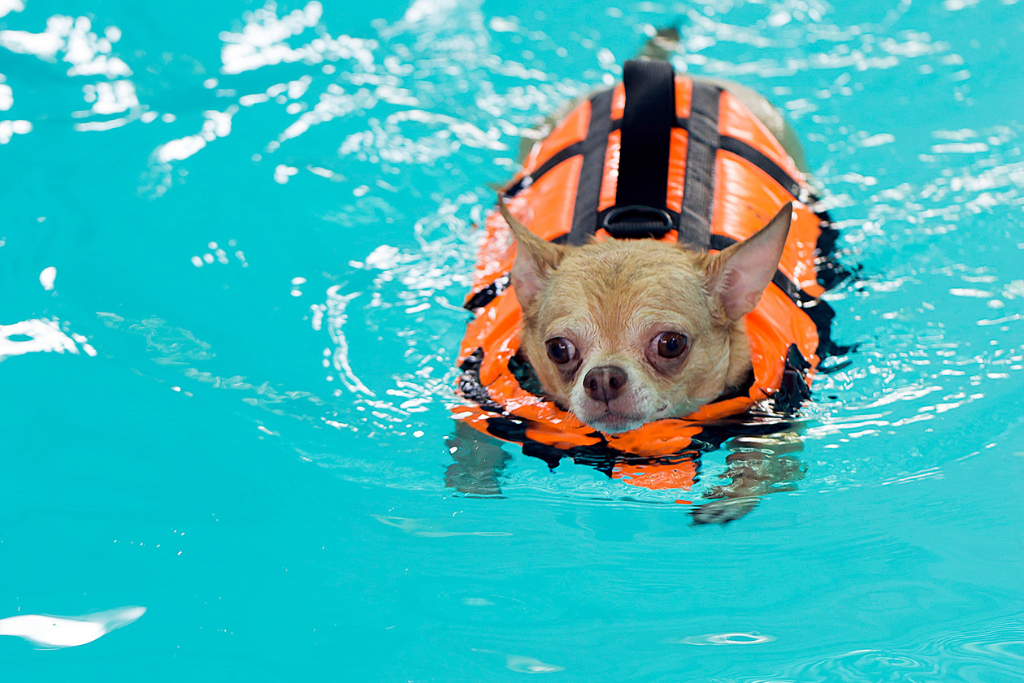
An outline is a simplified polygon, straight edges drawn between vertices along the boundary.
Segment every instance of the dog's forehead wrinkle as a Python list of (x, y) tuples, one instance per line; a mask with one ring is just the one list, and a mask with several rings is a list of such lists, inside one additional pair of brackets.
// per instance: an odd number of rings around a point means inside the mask
[(577, 342), (587, 342), (598, 336), (598, 325), (585, 311), (575, 312), (564, 310), (552, 311), (551, 315), (544, 321), (543, 330), (545, 340), (553, 337), (570, 335), (577, 338)]
[(548, 338), (561, 329), (585, 338), (593, 348), (612, 351), (634, 346), (633, 353), (642, 353), (652, 329), (659, 327), (688, 333), (706, 330), (711, 326), (711, 313), (708, 308), (703, 284), (701, 255), (651, 240), (594, 243), (571, 250), (555, 273), (544, 295), (537, 319)]

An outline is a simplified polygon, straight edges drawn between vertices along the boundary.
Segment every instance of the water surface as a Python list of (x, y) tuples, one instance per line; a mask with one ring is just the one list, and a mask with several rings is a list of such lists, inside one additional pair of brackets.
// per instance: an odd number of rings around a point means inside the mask
[[(49, 652), (24, 637), (0, 638), (3, 669), (14, 680), (260, 680), (501, 681), (542, 674), (567, 680), (872, 681), (1024, 681), (1024, 398), (1024, 162), (1021, 42), (1024, 5), (1004, 0), (836, 3), (807, 1), (588, 4), (473, 1), (132, 3), (110, 0), (0, 0), (0, 426), (0, 618), (51, 614), (94, 625), (124, 607), (137, 619), (78, 647)], [(858, 346), (848, 365), (820, 378), (802, 417), (804, 479), (729, 526), (694, 526), (677, 492), (645, 491), (567, 461), (554, 470), (511, 447), (500, 498), (464, 497), (445, 487), (455, 356), (468, 314), (462, 309), (483, 214), (516, 167), (519, 139), (556, 107), (614, 78), (651, 29), (677, 23), (683, 36), (676, 68), (734, 79), (766, 93), (792, 119), (841, 232), (840, 259), (857, 274), (829, 295), (837, 341)], [(725, 449), (704, 456), (693, 505), (725, 469)]]

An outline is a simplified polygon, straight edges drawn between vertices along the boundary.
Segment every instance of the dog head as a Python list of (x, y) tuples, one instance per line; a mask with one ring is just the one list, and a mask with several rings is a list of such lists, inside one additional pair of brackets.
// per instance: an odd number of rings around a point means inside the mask
[(576, 248), (545, 242), (518, 222), (499, 198), (499, 207), (518, 243), (510, 280), (523, 311), (521, 346), (547, 394), (594, 429), (610, 433), (631, 430), (656, 419), (685, 416), (743, 382), (752, 367), (742, 317), (752, 310), (775, 274), (790, 227), (792, 204), (788, 204), (758, 233), (713, 255), (650, 239), (595, 242)]

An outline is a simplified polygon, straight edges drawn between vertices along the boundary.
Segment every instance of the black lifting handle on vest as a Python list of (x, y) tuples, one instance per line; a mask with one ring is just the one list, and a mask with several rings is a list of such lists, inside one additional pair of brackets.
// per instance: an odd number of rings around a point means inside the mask
[(664, 237), (673, 227), (673, 219), (667, 211), (643, 205), (632, 205), (612, 208), (604, 214), (601, 226), (614, 238), (625, 239), (631, 239), (652, 237), (658, 239)]
[(666, 204), (672, 129), (676, 121), (674, 70), (669, 63), (643, 60), (632, 60), (625, 63), (623, 73), (625, 100), (621, 126), (620, 151), (615, 204), (599, 217), (599, 226), (619, 238), (664, 237), (675, 225), (674, 212), (669, 211)]

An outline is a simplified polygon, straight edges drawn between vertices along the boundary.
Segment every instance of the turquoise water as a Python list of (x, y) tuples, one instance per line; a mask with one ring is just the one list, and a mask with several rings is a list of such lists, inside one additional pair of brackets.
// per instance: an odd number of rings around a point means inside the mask
[[(1024, 681), (1024, 140), (1023, 3), (989, 0), (902, 3), (746, 2), (588, 4), (454, 0), (294, 3), (0, 0), (0, 414), (0, 618), (49, 614), (76, 619), (134, 605), (91, 643), (53, 650), (54, 624), (0, 639), (3, 680), (291, 681), (505, 681), (531, 674), (576, 681)], [(615, 76), (651, 27), (679, 22), (684, 38), (676, 68), (735, 79), (765, 92), (790, 115), (841, 230), (840, 259), (858, 275), (831, 293), (837, 341), (860, 345), (847, 366), (820, 378), (802, 418), (804, 479), (731, 524), (694, 526), (677, 492), (644, 491), (567, 460), (554, 470), (510, 446), (499, 497), (466, 497), (445, 486), (455, 356), (468, 314), (461, 309), (490, 188), (514, 173), (519, 135), (560, 104)], [(703, 456), (693, 505), (726, 468), (725, 449)]]

